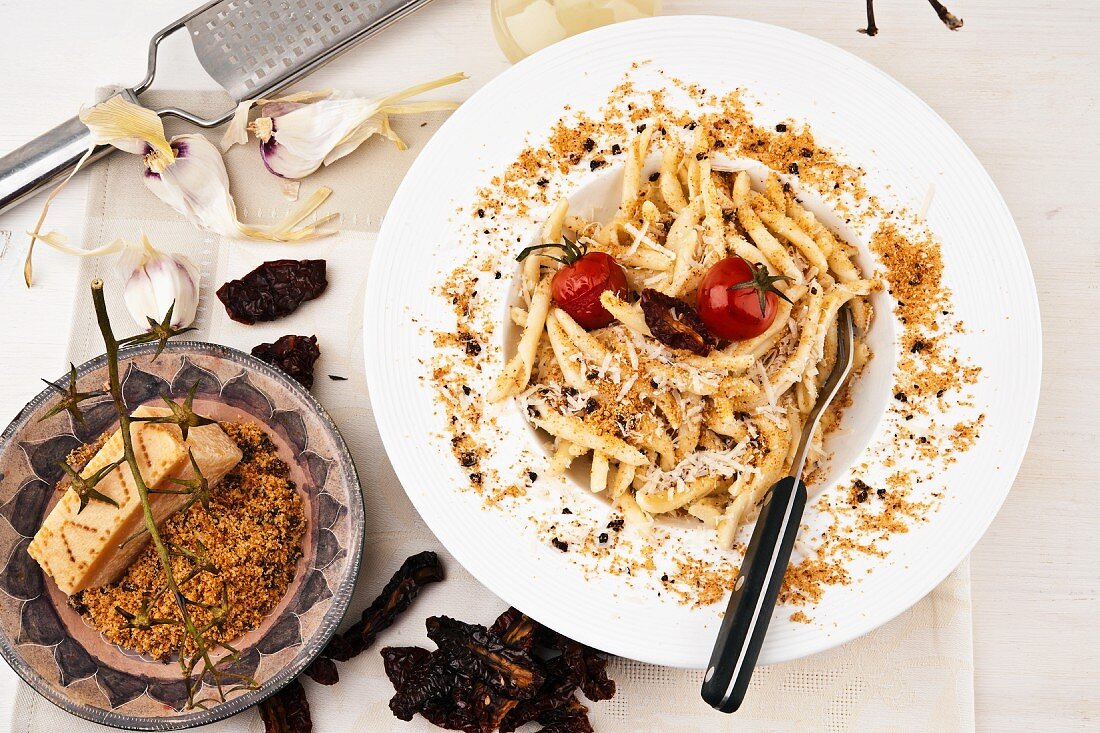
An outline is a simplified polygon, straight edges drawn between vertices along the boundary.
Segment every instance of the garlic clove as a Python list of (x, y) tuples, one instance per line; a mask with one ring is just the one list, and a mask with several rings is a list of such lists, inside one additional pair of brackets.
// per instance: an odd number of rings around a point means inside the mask
[(330, 99), (302, 106), (279, 115), (275, 118), (264, 116), (253, 123), (253, 129), (261, 132), (270, 125), (266, 141), (261, 140), (261, 155), (266, 168), (276, 175), (293, 179), (302, 178), (312, 173), (322, 165), (326, 154), (357, 127), (365, 117), (369, 117), (376, 106), (368, 99)]
[(151, 319), (159, 324), (172, 307), (172, 328), (190, 327), (196, 316), (199, 298), (201, 274), (198, 267), (184, 255), (167, 253), (157, 250), (143, 233), (141, 245), (128, 242), (117, 260), (117, 268), (124, 282), (123, 299), (128, 310), (135, 321), (144, 327)]
[(246, 144), (248, 136), (248, 117), (253, 106), (274, 105), (281, 102), (293, 103), (298, 102), (309, 102), (328, 97), (332, 94), (332, 90), (325, 89), (317, 92), (307, 91), (297, 92), (277, 99), (252, 99), (243, 101), (237, 105), (233, 116), (224, 133), (220, 147), (223, 152), (238, 144)]
[(159, 172), (148, 170), (144, 172), (143, 182), (155, 195), (189, 220), (199, 226), (230, 238), (240, 236), (235, 204), (229, 192), (229, 179), (221, 156), (216, 147), (201, 135), (188, 134), (174, 137), (171, 144), (176, 156), (174, 163)]
[(171, 145), (176, 152), (176, 160), (161, 172), (145, 171), (144, 184), (163, 201), (197, 225), (226, 237), (238, 239), (245, 238), (275, 241), (298, 241), (326, 236), (334, 232), (319, 229), (319, 225), (333, 217), (299, 228), (294, 228), (324, 202), (331, 193), (331, 189), (321, 188), (279, 222), (269, 225), (246, 225), (237, 218), (236, 206), (229, 190), (229, 181), (222, 157), (217, 148), (202, 135), (193, 134), (173, 137)]

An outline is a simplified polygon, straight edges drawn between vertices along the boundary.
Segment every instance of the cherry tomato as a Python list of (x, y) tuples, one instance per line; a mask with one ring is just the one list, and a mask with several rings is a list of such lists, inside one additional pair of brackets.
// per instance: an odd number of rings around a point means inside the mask
[(704, 276), (699, 286), (697, 312), (710, 332), (720, 338), (730, 340), (744, 340), (760, 335), (772, 325), (778, 308), (778, 299), (790, 300), (773, 284), (778, 280), (789, 280), (784, 276), (772, 276), (763, 264), (753, 264), (740, 257), (729, 257), (715, 264)]
[(559, 248), (563, 253), (561, 257), (553, 257), (564, 265), (554, 276), (551, 283), (553, 301), (587, 331), (607, 326), (615, 319), (601, 304), (600, 295), (608, 289), (620, 297), (625, 297), (628, 290), (625, 272), (612, 256), (602, 252), (588, 252), (584, 245), (578, 245), (568, 241), (563, 245), (553, 244), (530, 247), (524, 250), (517, 259), (521, 260), (536, 250), (548, 248)]

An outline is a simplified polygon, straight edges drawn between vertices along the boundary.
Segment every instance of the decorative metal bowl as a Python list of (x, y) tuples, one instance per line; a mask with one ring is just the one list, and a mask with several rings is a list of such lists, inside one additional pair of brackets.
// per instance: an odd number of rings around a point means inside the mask
[[(136, 654), (108, 641), (67, 604), (67, 599), (27, 553), (27, 546), (61, 493), (54, 489), (60, 477), (58, 462), (74, 448), (117, 426), (117, 415), (108, 397), (82, 404), (83, 426), (64, 412), (40, 422), (40, 418), (56, 400), (56, 392), (48, 388), (29, 403), (0, 436), (0, 647), (0, 652), (15, 671), (40, 694), (66, 711), (101, 724), (135, 730), (175, 730), (217, 721), (257, 704), (300, 674), (326, 644), (346, 612), (359, 570), (364, 528), (364, 507), (354, 463), (335, 425), (310, 393), (280, 371), (244, 353), (219, 345), (195, 342), (175, 342), (153, 362), (153, 345), (124, 350), (120, 356), (123, 391), (128, 407), (160, 402), (161, 393), (180, 400), (196, 381), (195, 411), (223, 421), (255, 421), (272, 437), (300, 492), (307, 519), (302, 558), (285, 596), (260, 625), (233, 644), (243, 652), (236, 666), (256, 679), (260, 688), (231, 693), (225, 701), (205, 709), (187, 709), (187, 687), (179, 666)], [(106, 359), (101, 355), (78, 369), (80, 389), (92, 390), (106, 381)]]

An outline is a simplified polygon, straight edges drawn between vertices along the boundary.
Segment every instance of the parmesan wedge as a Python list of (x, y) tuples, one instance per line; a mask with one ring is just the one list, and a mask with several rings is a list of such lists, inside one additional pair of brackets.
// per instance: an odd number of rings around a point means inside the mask
[[(98, 483), (95, 489), (118, 502), (118, 507), (92, 500), (78, 515), (79, 498), (73, 490), (67, 491), (48, 516), (28, 547), (28, 552), (54, 580), (60, 590), (68, 595), (112, 582), (127, 568), (144, 548), (147, 536), (122, 545), (127, 539), (139, 532), (144, 525), (143, 509), (129, 466), (123, 463)], [(239, 449), (217, 424), (192, 428), (185, 443), (177, 425), (140, 422), (131, 426), (134, 450), (143, 479), (150, 488), (180, 489), (168, 479), (186, 480), (196, 477), (187, 455), (189, 448), (204, 477), (212, 485), (221, 480), (243, 457)], [(85, 478), (122, 457), (123, 450), (121, 431), (117, 429), (81, 472)], [(150, 503), (155, 520), (160, 523), (188, 501), (187, 494), (150, 494)], [(166, 408), (142, 406), (133, 413), (138, 418), (171, 414)]]

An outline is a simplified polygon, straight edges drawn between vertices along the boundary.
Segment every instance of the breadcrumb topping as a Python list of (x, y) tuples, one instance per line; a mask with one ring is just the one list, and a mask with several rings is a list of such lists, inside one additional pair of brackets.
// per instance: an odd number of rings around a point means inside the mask
[[(210, 562), (220, 570), (217, 574), (202, 572), (180, 588), (190, 600), (215, 608), (221, 603), (223, 588), (228, 590), (229, 610), (223, 623), (206, 633), (209, 640), (229, 643), (258, 626), (285, 595), (302, 552), (301, 539), (306, 526), (303, 505), (286, 464), (278, 458), (276, 446), (255, 423), (224, 423), (220, 425), (242, 451), (245, 458), (212, 490), (209, 512), (198, 503), (166, 520), (161, 532), (165, 543), (197, 553), (205, 546)], [(150, 544), (117, 582), (72, 595), (69, 603), (111, 642), (164, 661), (195, 651), (193, 641), (179, 624), (160, 624), (144, 630), (129, 628), (117, 608), (136, 614), (145, 601), (153, 618), (179, 620), (179, 610), (166, 588), (155, 547)], [(186, 577), (195, 565), (191, 559), (179, 555), (173, 559), (173, 571), (178, 580)], [(211, 621), (211, 611), (196, 604), (188, 608), (197, 625)], [(87, 446), (75, 450), (74, 459), (86, 456)]]

